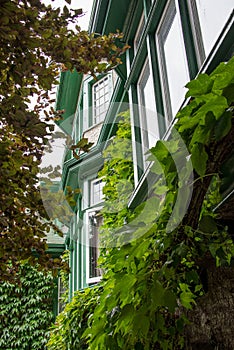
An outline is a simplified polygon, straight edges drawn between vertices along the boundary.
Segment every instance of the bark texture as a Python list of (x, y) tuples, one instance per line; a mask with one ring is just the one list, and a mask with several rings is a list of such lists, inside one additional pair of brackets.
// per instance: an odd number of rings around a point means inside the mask
[[(187, 341), (186, 350), (234, 350), (234, 267), (215, 267), (214, 261), (208, 257), (203, 257), (202, 261), (199, 263), (206, 276), (203, 280), (204, 289), (208, 292), (198, 301), (197, 306), (187, 315), (191, 323), (186, 327), (185, 332)], [(234, 149), (234, 121), (229, 134), (220, 141), (211, 143), (209, 150), (209, 160), (207, 165), (206, 174), (211, 174), (219, 172), (221, 165), (228, 157)], [(193, 194), (187, 214), (183, 221), (184, 226), (185, 224), (197, 229), (199, 221), (200, 211), (212, 177), (207, 176), (202, 179), (198, 179), (194, 185)], [(230, 236), (233, 237), (234, 202), (232, 197), (232, 201), (222, 208), (220, 213), (224, 223), (227, 220)]]
[(191, 324), (186, 327), (187, 348), (189, 350), (234, 350), (234, 267), (226, 268), (216, 268), (214, 267), (207, 269), (207, 274), (208, 292), (199, 300), (197, 305), (188, 316)]

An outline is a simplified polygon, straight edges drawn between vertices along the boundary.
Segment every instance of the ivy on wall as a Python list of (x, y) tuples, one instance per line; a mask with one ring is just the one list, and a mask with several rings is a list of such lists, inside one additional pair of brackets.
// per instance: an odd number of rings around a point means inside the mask
[(9, 282), (0, 282), (0, 349), (9, 350), (30, 350), (34, 349), (41, 350), (45, 349), (49, 334), (48, 329), (52, 323), (54, 316), (52, 312), (52, 300), (54, 288), (53, 278), (51, 274), (46, 274), (25, 262), (21, 266), (18, 274), (19, 284), (12, 284)]
[[(108, 244), (107, 249), (102, 249), (100, 263), (105, 272), (100, 287), (94, 308), (93, 298), (89, 309), (89, 298), (80, 301), (73, 299), (73, 313), (63, 313), (63, 319), (56, 328), (57, 335), (66, 330), (69, 334), (81, 322), (85, 321), (85, 326), (78, 329), (77, 338), (82, 339), (89, 350), (108, 349), (112, 350), (153, 349), (173, 350), (185, 348), (184, 335), (184, 327), (188, 322), (186, 315), (188, 310), (192, 310), (201, 296), (205, 293), (200, 276), (200, 267), (208, 261), (212, 261), (215, 266), (230, 266), (234, 253), (234, 246), (227, 229), (218, 226), (213, 210), (219, 199), (219, 176), (220, 166), (230, 154), (234, 145), (233, 108), (234, 98), (234, 58), (227, 63), (221, 63), (210, 76), (203, 74), (187, 84), (189, 103), (177, 114), (175, 128), (178, 138), (159, 142), (151, 149), (153, 164), (151, 170), (157, 175), (151, 196), (132, 213), (117, 200), (126, 192), (124, 186), (118, 187), (117, 182), (126, 177), (131, 180), (132, 169), (128, 163), (126, 173), (122, 161), (106, 162), (100, 174), (107, 182), (104, 190), (107, 202), (104, 212), (104, 223), (102, 235)], [(128, 225), (129, 233), (119, 230), (123, 223)], [(69, 341), (64, 349), (71, 349), (74, 343), (74, 338)], [(189, 159), (193, 161), (192, 177), (188, 176), (191, 171)], [(177, 163), (179, 154), (183, 160), (178, 169)], [(115, 210), (113, 216), (106, 208), (112, 209), (114, 204)], [(180, 218), (186, 204), (187, 208), (186, 215)], [(119, 152), (124, 152), (124, 148), (119, 147)], [(112, 160), (118, 158), (115, 153)], [(184, 145), (189, 153), (184, 152)], [(189, 193), (191, 186), (194, 192)], [(190, 182), (181, 180), (188, 178)], [(143, 210), (147, 204), (147, 211)], [(77, 345), (76, 349), (83, 349)]]
[(81, 349), (83, 350), (88, 348), (86, 340), (82, 338), (82, 336), (87, 326), (88, 319), (94, 310), (97, 303), (98, 295), (100, 294), (100, 290), (97, 286), (93, 288), (87, 288), (83, 291), (79, 291), (75, 292), (74, 296), (71, 302), (67, 304), (63, 312), (62, 312), (57, 316), (55, 325), (52, 327), (49, 341), (47, 345), (47, 349), (52, 350), (76, 350)]

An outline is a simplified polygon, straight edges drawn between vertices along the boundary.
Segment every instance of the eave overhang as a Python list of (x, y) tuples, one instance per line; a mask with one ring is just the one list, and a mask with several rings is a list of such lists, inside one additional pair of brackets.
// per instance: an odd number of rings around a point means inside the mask
[(56, 111), (60, 111), (64, 110), (64, 113), (62, 113), (62, 119), (54, 122), (67, 134), (71, 136), (73, 123), (77, 105), (78, 98), (82, 83), (83, 75), (78, 73), (74, 70), (75, 71), (66, 71), (61, 73), (60, 80), (56, 100), (56, 108), (55, 106)]

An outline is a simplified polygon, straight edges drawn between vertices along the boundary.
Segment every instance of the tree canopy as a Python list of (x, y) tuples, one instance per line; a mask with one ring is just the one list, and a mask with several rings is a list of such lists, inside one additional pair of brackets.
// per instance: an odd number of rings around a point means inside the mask
[[(126, 50), (126, 46), (118, 47), (117, 42), (122, 37), (120, 33), (103, 36), (92, 34), (82, 30), (76, 23), (82, 12), (80, 9), (70, 10), (65, 5), (63, 10), (44, 4), (39, 0), (2, 0), (0, 11), (0, 78), (1, 82), (0, 91), (0, 189), (1, 196), (0, 223), (1, 227), (0, 238), (0, 278), (10, 279), (18, 269), (21, 260), (28, 259), (32, 262), (37, 260), (32, 255), (33, 250), (39, 257), (40, 265), (48, 268), (56, 267), (56, 262), (51, 260), (45, 253), (46, 249), (45, 235), (50, 229), (50, 223), (42, 203), (38, 186), (39, 182), (38, 171), (44, 148), (54, 127), (49, 123), (56, 113), (52, 106), (53, 100), (49, 96), (49, 92), (57, 80), (60, 70), (75, 70), (81, 73), (95, 74), (107, 71), (121, 62), (120, 55)], [(32, 97), (37, 100), (35, 107), (30, 107), (30, 102)], [(74, 30), (67, 27), (71, 23), (75, 24)]]

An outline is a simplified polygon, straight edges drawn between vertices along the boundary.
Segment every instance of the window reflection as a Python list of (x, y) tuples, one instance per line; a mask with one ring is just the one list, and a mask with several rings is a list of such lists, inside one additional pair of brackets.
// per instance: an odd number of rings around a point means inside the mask
[(103, 192), (104, 182), (103, 183), (101, 179), (95, 179), (90, 182), (90, 205), (94, 205), (100, 203), (104, 198)]
[[(153, 78), (150, 72), (149, 61), (147, 60), (144, 67), (141, 75), (138, 82), (138, 89), (140, 109), (141, 124), (141, 128), (144, 148), (146, 150), (154, 146), (155, 146), (156, 141), (159, 137), (156, 109), (154, 90)], [(144, 107), (147, 106), (147, 108)]]
[(175, 2), (172, 1), (166, 13), (157, 33), (157, 40), (160, 54), (161, 72), (161, 77), (162, 77), (164, 101), (167, 113), (167, 117), (170, 121), (178, 111), (184, 99), (186, 90), (185, 86), (189, 79), (189, 75), (187, 63), (187, 59), (185, 49), (179, 13), (176, 10)]
[(112, 92), (112, 87), (110, 84), (110, 76), (108, 75), (93, 85), (93, 124), (96, 124), (104, 120), (105, 115), (107, 110), (111, 92)]
[(101, 270), (98, 266), (98, 258), (100, 253), (99, 250), (99, 234), (100, 228), (103, 223), (103, 218), (98, 210), (93, 212), (89, 212), (89, 279), (99, 277), (103, 274)]
[(234, 4), (233, 0), (226, 0), (222, 1), (218, 0), (197, 0), (196, 2), (201, 28), (203, 38), (203, 42), (206, 55), (209, 53), (216, 40), (228, 18), (233, 10)]

